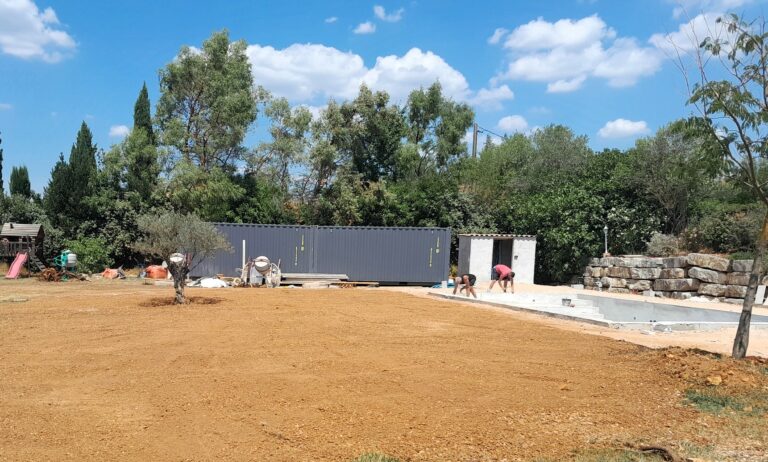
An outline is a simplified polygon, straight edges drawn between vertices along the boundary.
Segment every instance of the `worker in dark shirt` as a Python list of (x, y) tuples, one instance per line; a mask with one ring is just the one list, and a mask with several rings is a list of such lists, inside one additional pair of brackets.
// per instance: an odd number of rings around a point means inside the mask
[(466, 296), (469, 297), (471, 292), (475, 299), (477, 296), (475, 292), (474, 287), (476, 280), (476, 275), (467, 273), (457, 277), (454, 280), (454, 286), (453, 295), (457, 294), (457, 290), (460, 292), (466, 290)]

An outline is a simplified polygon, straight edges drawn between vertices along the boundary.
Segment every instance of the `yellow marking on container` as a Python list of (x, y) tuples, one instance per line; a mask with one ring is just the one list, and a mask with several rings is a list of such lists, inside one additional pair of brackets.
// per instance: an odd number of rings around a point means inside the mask
[(303, 233), (301, 239), (301, 251), (303, 252), (305, 249), (305, 240), (304, 242), (305, 237)]
[(296, 246), (295, 249), (295, 260), (294, 265), (297, 266), (298, 266), (298, 246)]
[(433, 248), (430, 248), (429, 262), (429, 266), (431, 269), (432, 265), (432, 262)]
[(437, 240), (436, 249), (435, 253), (438, 254), (440, 253), (440, 238), (438, 235)]

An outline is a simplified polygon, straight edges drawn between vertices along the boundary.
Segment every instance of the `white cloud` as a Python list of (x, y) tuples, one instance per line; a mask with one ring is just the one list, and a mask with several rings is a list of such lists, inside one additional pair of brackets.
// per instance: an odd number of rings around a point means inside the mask
[(377, 58), (374, 67), (367, 71), (362, 81), (374, 89), (387, 91), (395, 101), (404, 101), (412, 90), (421, 87), (426, 87), (439, 80), (444, 94), (456, 100), (465, 101), (472, 97), (467, 80), (460, 72), (452, 67), (439, 56), (430, 51), (425, 52), (417, 48), (413, 48), (402, 56), (391, 55)]
[(510, 62), (506, 73), (501, 78), (548, 82), (575, 78), (579, 76), (589, 74), (604, 57), (605, 52), (599, 42), (580, 50), (569, 50), (561, 48), (555, 48), (547, 52), (527, 54), (519, 57)]
[(703, 12), (707, 12), (718, 11), (722, 12), (727, 11), (752, 3), (753, 0), (670, 0), (676, 5), (673, 11), (673, 17), (677, 19), (683, 16), (692, 14), (696, 15)]
[(333, 16), (325, 19), (324, 22), (330, 24), (337, 22), (338, 18), (338, 17)]
[(6, 54), (25, 59), (40, 59), (46, 62), (54, 63), (62, 60), (74, 51), (76, 44), (73, 38), (64, 31), (57, 27), (59, 21), (54, 10), (49, 7), (41, 12), (32, 0), (0, 0), (0, 50)]
[(678, 53), (688, 53), (698, 48), (700, 43), (707, 37), (722, 39), (728, 39), (728, 32), (722, 23), (718, 24), (716, 19), (723, 14), (710, 12), (697, 15), (689, 21), (680, 25), (677, 31), (665, 34), (659, 33), (652, 35), (649, 40), (650, 43), (670, 56), (674, 56)]
[(468, 102), (472, 105), (489, 109), (501, 109), (502, 105), (502, 101), (505, 101), (514, 99), (514, 92), (506, 85), (501, 85), (503, 86), (488, 89), (484, 88), (479, 90), (476, 94), (468, 99)]
[(509, 32), (507, 29), (503, 28), (497, 28), (491, 36), (487, 40), (488, 43), (494, 45), (498, 44), (505, 35)]
[(648, 133), (649, 129), (645, 121), (633, 121), (621, 118), (608, 122), (598, 131), (598, 135), (603, 138), (623, 138), (635, 136)]
[(354, 95), (368, 69), (359, 55), (318, 44), (295, 44), (283, 49), (276, 49), (270, 46), (249, 45), (246, 52), (250, 61), (255, 82), (267, 88), (278, 96), (283, 96), (295, 101), (308, 101), (317, 98), (326, 99), (332, 97), (348, 98)]
[(613, 45), (606, 52), (604, 59), (599, 62), (595, 68), (593, 74), (608, 80), (609, 85), (616, 87), (622, 87), (634, 85), (640, 78), (652, 75), (661, 67), (661, 56), (657, 51), (651, 48), (638, 46), (634, 38), (622, 38), (616, 40)]
[(468, 130), (470, 131), (467, 131), (462, 139), (463, 142), (471, 146), (471, 144), (473, 141), (473, 137), (474, 135), (472, 130)]
[(327, 105), (321, 106), (316, 106), (312, 105), (302, 104), (301, 106), (307, 109), (311, 114), (313, 119), (317, 120), (321, 116), (323, 111), (327, 108)]
[(401, 20), (404, 12), (403, 8), (398, 9), (393, 13), (387, 14), (384, 7), (376, 4), (373, 8), (374, 13), (376, 17), (383, 21), (390, 22), (397, 22)]
[(118, 138), (123, 138), (129, 134), (130, 130), (126, 125), (115, 125), (110, 127), (109, 132), (109, 137)]
[(607, 26), (596, 14), (576, 21), (569, 19), (561, 19), (554, 23), (548, 22), (540, 18), (518, 27), (509, 34), (505, 43), (506, 48), (517, 50), (538, 50), (554, 48), (580, 49), (606, 38), (612, 38), (616, 35), (615, 31)]
[(509, 115), (511, 116), (506, 116), (500, 119), (497, 124), (498, 128), (502, 130), (506, 133), (524, 133), (528, 128), (528, 123), (525, 118), (519, 115)]
[(360, 24), (355, 28), (353, 32), (358, 35), (363, 34), (373, 34), (376, 30), (376, 25), (369, 21), (364, 22)]
[(547, 91), (551, 93), (575, 91), (590, 77), (606, 79), (609, 85), (617, 87), (633, 85), (641, 78), (653, 74), (660, 69), (663, 55), (654, 47), (642, 47), (632, 38), (617, 38), (616, 32), (597, 16), (593, 15), (579, 20), (562, 19), (553, 23), (537, 19), (515, 29), (506, 37), (505, 48), (511, 51), (506, 71), (494, 78), (496, 82), (506, 80), (522, 80), (544, 82), (548, 84)]
[(0, 103), (0, 110), (10, 110), (14, 107), (9, 103)]
[(285, 97), (296, 103), (324, 103), (328, 98), (347, 99), (356, 97), (360, 84), (365, 83), (374, 90), (386, 90), (396, 102), (404, 102), (411, 91), (420, 87), (427, 87), (437, 81), (441, 83), (444, 94), (456, 100), (483, 107), (496, 108), (502, 102), (513, 98), (514, 94), (507, 84), (472, 92), (464, 75), (450, 65), (441, 57), (430, 51), (413, 48), (401, 56), (393, 55), (378, 57), (372, 67), (367, 67), (361, 55), (318, 44), (294, 44), (284, 49), (276, 49), (269, 46), (249, 45), (246, 52), (250, 61), (255, 83), (266, 87), (275, 95)]
[(571, 79), (567, 79), (559, 80), (552, 82), (547, 85), (547, 93), (562, 93), (571, 92), (576, 90), (580, 88), (585, 80), (587, 76), (583, 75)]

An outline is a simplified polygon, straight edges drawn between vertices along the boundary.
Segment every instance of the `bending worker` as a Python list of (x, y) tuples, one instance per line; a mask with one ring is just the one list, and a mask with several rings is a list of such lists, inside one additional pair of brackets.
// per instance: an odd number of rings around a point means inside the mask
[(503, 290), (506, 294), (507, 288), (507, 283), (509, 283), (510, 293), (514, 293), (514, 279), (515, 273), (508, 266), (501, 264), (497, 264), (493, 269), (492, 281), (488, 290), (490, 292), (494, 286), (498, 279), (499, 285)]
[(474, 289), (474, 285), (476, 281), (476, 276), (472, 274), (464, 274), (459, 276), (454, 279), (454, 286), (453, 295), (456, 295), (458, 289), (460, 294), (462, 291), (466, 290), (466, 296), (469, 297), (470, 293), (477, 299), (477, 296)]

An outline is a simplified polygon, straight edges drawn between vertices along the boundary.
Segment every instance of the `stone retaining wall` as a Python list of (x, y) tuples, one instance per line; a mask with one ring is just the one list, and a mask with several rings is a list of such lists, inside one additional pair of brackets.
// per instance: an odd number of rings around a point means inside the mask
[(588, 289), (604, 290), (615, 293), (640, 293), (644, 295), (683, 299), (720, 301), (737, 304), (741, 304), (745, 296), (752, 264), (752, 260), (733, 260), (713, 255), (693, 253), (686, 256), (663, 258), (641, 257), (615, 257), (593, 258), (584, 271), (584, 286)]

